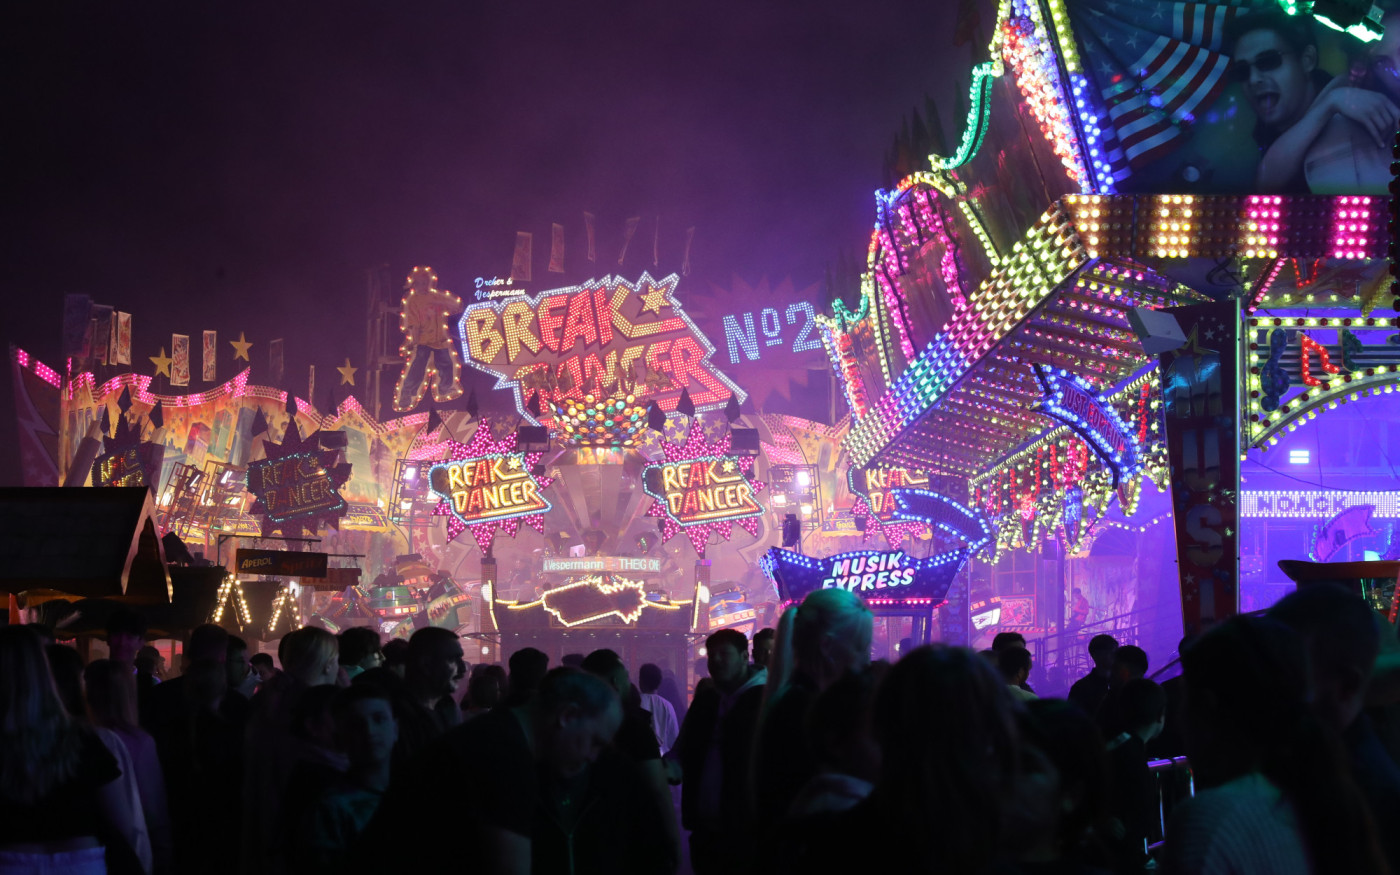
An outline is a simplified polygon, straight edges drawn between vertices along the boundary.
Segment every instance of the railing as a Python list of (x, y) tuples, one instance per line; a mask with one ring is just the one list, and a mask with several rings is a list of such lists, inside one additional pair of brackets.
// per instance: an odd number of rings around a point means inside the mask
[[(1160, 834), (1166, 836), (1166, 824), (1171, 808), (1184, 799), (1195, 795), (1194, 779), (1187, 757), (1180, 756), (1171, 758), (1148, 760), (1148, 769), (1156, 779)], [(1176, 777), (1179, 772), (1184, 772), (1186, 780), (1185, 794), (1180, 793), (1180, 784)], [(1148, 846), (1147, 850), (1149, 854), (1155, 853), (1163, 843), (1157, 842)]]
[(1174, 641), (1173, 631), (1178, 621), (1173, 612), (1162, 612), (1156, 604), (1030, 641), (1028, 645), (1032, 650), (1036, 669), (1037, 691), (1043, 685), (1045, 694), (1063, 696), (1074, 680), (1088, 673), (1091, 667), (1086, 645), (1096, 634), (1112, 634), (1120, 645), (1131, 644), (1142, 647), (1145, 642), (1165, 637)]

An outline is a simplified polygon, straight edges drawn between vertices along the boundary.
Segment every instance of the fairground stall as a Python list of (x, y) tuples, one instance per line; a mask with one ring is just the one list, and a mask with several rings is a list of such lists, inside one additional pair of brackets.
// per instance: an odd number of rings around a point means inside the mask
[[(1266, 607), (1290, 585), (1277, 560), (1393, 558), (1396, 408), (1390, 397), (1400, 359), (1387, 261), (1391, 133), (1357, 126), (1350, 108), (1380, 96), (1400, 102), (1376, 38), (1386, 20), (1329, 18), (1294, 3), (1160, 3), (1153, 0), (1008, 0), (997, 7), (987, 57), (972, 70), (968, 112), (957, 145), (877, 196), (868, 260), (857, 290), (823, 324), (828, 352), (854, 417), (843, 447), (865, 479), (911, 481), (985, 515), (995, 535), (951, 588), (968, 596), (943, 608), (946, 637), (982, 646), (995, 631), (1018, 629), (1032, 641), (1040, 684), (1053, 693), (1081, 670), (1086, 637), (1103, 630), (1148, 649), (1155, 667), (1173, 655), (1177, 639), (1243, 609)], [(1300, 62), (1310, 70), (1349, 75), (1322, 95), (1314, 75), (1287, 79), (1301, 94), (1259, 86), (1259, 77)], [(1298, 50), (1269, 53), (1280, 39)]]

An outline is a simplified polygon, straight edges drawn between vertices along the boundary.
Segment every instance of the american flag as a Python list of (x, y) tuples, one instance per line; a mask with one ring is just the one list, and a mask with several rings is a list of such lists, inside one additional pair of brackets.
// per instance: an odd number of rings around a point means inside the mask
[(1103, 102), (1103, 148), (1115, 180), (1121, 180), (1178, 147), (1198, 113), (1208, 108), (1224, 88), (1229, 58), (1222, 53), (1225, 24), (1250, 8), (1264, 9), (1277, 5), (1273, 0), (1225, 0), (1201, 3), (1172, 3), (1159, 0), (1077, 0), (1068, 4), (1074, 31), (1078, 37), (1085, 71), (1100, 91)]

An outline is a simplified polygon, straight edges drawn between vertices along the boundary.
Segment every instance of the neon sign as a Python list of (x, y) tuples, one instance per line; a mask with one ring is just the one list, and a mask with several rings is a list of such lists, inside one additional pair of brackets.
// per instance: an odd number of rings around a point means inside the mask
[(1372, 507), (1376, 518), (1400, 519), (1400, 492), (1392, 491), (1354, 492), (1338, 491), (1241, 491), (1240, 496), (1240, 516), (1247, 518), (1329, 519), (1342, 512), (1360, 507)]
[(856, 593), (876, 604), (889, 605), (936, 605), (944, 602), (951, 584), (972, 552), (963, 548), (924, 558), (912, 557), (900, 551), (856, 551), (825, 557), (814, 557), (779, 548), (771, 548), (760, 560), (760, 568), (776, 585), (784, 602), (798, 602), (816, 589), (839, 588)]
[(991, 541), (993, 534), (989, 524), (981, 514), (948, 497), (927, 490), (910, 488), (897, 488), (890, 491), (894, 506), (894, 516), (897, 520), (923, 523), (959, 537), (966, 543), (969, 550), (975, 552)]
[(1141, 468), (1141, 453), (1136, 437), (1113, 408), (1109, 400), (1093, 391), (1092, 387), (1080, 378), (1058, 369), (1054, 370), (1036, 364), (1034, 372), (1046, 396), (1034, 405), (1034, 409), (1065, 424), (1083, 439), (1110, 471), (1115, 489), (1123, 478)]
[(767, 308), (738, 315), (725, 315), (722, 320), (729, 364), (738, 364), (742, 361), (758, 361), (762, 351), (770, 347), (788, 345), (783, 336), (785, 327), (800, 327), (790, 343), (791, 353), (799, 354), (823, 348), (820, 336), (814, 334), (816, 315), (813, 305), (803, 300), (789, 305), (782, 314), (775, 308)]
[(542, 601), (543, 607), (563, 625), (569, 627), (600, 621), (613, 617), (625, 624), (636, 623), (648, 603), (642, 583), (630, 579), (609, 575), (590, 575), (545, 592)]
[(547, 511), (552, 505), (540, 495), (540, 486), (526, 468), (523, 455), (519, 453), (454, 460), (437, 465), (430, 469), (430, 482), (433, 492), (449, 502), (453, 514), (468, 525)]
[(542, 573), (598, 573), (623, 571), (637, 573), (659, 573), (661, 569), (661, 559), (649, 557), (593, 556), (590, 557), (546, 557), (543, 562)]
[(699, 425), (687, 425), (683, 432), (671, 430), (671, 422), (687, 418), (673, 414), (666, 431), (673, 439), (661, 444), (665, 460), (645, 467), (642, 473), (643, 490), (655, 500), (646, 515), (660, 519), (663, 543), (684, 529), (699, 556), (703, 557), (710, 535), (716, 532), (728, 541), (735, 522), (751, 534), (757, 537), (759, 522), (765, 510), (755, 496), (765, 485), (751, 478), (753, 458), (728, 456), (731, 436), (726, 431), (715, 443), (710, 443)]
[(672, 520), (683, 526), (722, 521), (731, 521), (764, 513), (764, 509), (755, 498), (755, 491), (734, 457), (706, 458), (647, 466), (642, 473), (645, 491), (664, 504), (665, 510)]
[(249, 463), (246, 479), (247, 490), (258, 498), (249, 513), (263, 516), (262, 529), (264, 535), (279, 528), (284, 536), (296, 531), (316, 532), (322, 522), (333, 523), (345, 514), (349, 505), (337, 490), (349, 480), (351, 465), (334, 463), (339, 451), (320, 449), (319, 430), (302, 439), (294, 416), (280, 445), (265, 442), (267, 458)]
[(848, 481), (852, 492), (865, 498), (871, 514), (881, 523), (889, 523), (896, 520), (894, 503), (891, 497), (892, 490), (903, 487), (927, 486), (929, 479), (927, 473), (903, 468), (873, 469), (862, 470), (853, 467), (848, 470)]
[(127, 487), (148, 485), (139, 446), (131, 446), (119, 451), (103, 455), (94, 462), (92, 472), (93, 485), (99, 487)]
[(636, 398), (657, 401), (664, 410), (674, 410), (682, 392), (688, 390), (697, 410), (721, 409), (732, 395), (742, 402), (747, 395), (712, 365), (713, 345), (694, 324), (673, 295), (680, 278), (674, 274), (658, 280), (645, 273), (635, 284), (612, 275), (577, 286), (546, 291), (533, 298), (523, 296), (485, 300), (466, 306), (458, 327), (465, 359), (474, 367), (498, 378), (497, 387), (512, 389), (519, 412), (534, 422), (537, 418), (528, 409), (530, 400), (538, 395), (539, 409), (546, 419), (555, 416), (552, 406), (565, 399), (585, 397), (587, 387), (623, 384), (640, 368), (658, 377), (636, 386)]
[(544, 452), (528, 453), (514, 452), (517, 439), (515, 431), (499, 439), (493, 438), (489, 421), (481, 420), (469, 443), (447, 440), (448, 456), (429, 469), (430, 490), (440, 498), (433, 515), (448, 516), (447, 533), (449, 542), (469, 528), (482, 551), (489, 548), (497, 531), (503, 530), (513, 538), (522, 520), (543, 534), (543, 515), (553, 507), (542, 493), (554, 481), (531, 472), (540, 462)]

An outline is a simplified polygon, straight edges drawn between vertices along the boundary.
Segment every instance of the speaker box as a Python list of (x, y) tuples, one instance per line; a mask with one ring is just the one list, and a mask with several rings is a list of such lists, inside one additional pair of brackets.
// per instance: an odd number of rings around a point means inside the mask
[(1128, 311), (1128, 319), (1132, 328), (1142, 345), (1144, 352), (1150, 355), (1156, 355), (1176, 349), (1184, 345), (1186, 338), (1175, 318), (1172, 314), (1147, 308), (1134, 308)]

